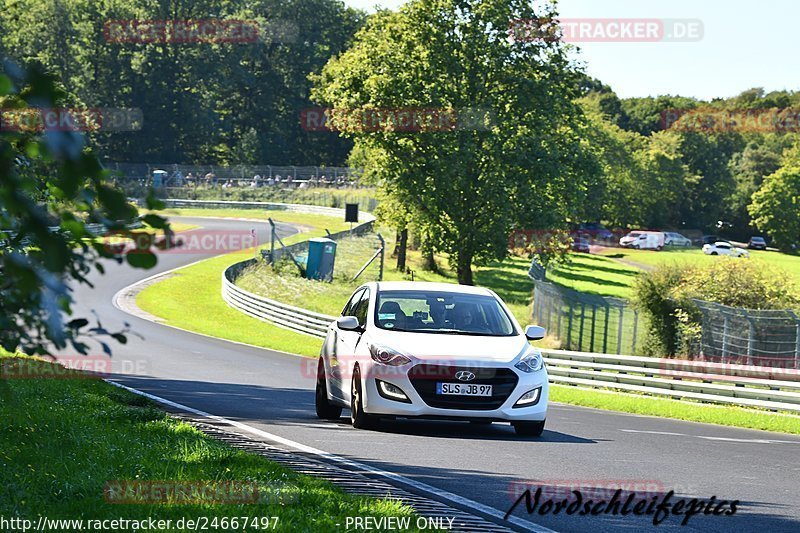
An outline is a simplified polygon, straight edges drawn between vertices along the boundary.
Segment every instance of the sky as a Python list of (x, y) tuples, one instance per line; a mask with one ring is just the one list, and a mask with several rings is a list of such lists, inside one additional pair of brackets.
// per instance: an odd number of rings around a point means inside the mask
[[(608, 18), (643, 19), (699, 19), (702, 23), (702, 39), (689, 42), (581, 42), (577, 57), (586, 64), (587, 72), (610, 86), (622, 98), (676, 94), (707, 100), (716, 97), (729, 97), (754, 87), (762, 87), (768, 92), (772, 90), (800, 90), (800, 69), (795, 61), (800, 50), (800, 0), (762, 0), (758, 2), (739, 0), (558, 0), (559, 12), (564, 19)], [(347, 5), (373, 12), (376, 5), (396, 10), (405, 0), (344, 0)]]

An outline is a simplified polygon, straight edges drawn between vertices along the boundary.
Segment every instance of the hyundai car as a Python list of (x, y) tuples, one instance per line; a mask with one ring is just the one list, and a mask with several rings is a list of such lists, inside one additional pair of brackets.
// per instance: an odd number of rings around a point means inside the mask
[(545, 328), (529, 325), (524, 331), (502, 300), (490, 289), (443, 283), (404, 282), (371, 282), (357, 289), (343, 308), (341, 315), (329, 325), (317, 367), (316, 394), (316, 412), (321, 419), (339, 419), (344, 408), (350, 408), (352, 426), (359, 428), (374, 428), (384, 419), (409, 418), (463, 420), (478, 424), (511, 423), (519, 436), (540, 436), (544, 428), (548, 403), (548, 377), (541, 352), (528, 342), (544, 338)]

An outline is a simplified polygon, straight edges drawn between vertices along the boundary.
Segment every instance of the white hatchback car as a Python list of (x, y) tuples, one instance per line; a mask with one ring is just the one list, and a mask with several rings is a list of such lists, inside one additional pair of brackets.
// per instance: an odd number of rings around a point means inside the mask
[(339, 419), (343, 408), (350, 407), (353, 427), (373, 428), (381, 418), (418, 418), (466, 420), (488, 425), (494, 421), (511, 422), (519, 436), (540, 436), (544, 428), (548, 403), (548, 375), (540, 352), (527, 342), (543, 338), (546, 330), (538, 326), (528, 326), (524, 332), (500, 298), (489, 289), (450, 284), (413, 282), (371, 282), (357, 289), (344, 308), (340, 317), (329, 326), (317, 368), (316, 411), (321, 419)]
[(705, 244), (702, 249), (705, 254), (710, 255), (722, 255), (734, 257), (742, 257), (749, 258), (749, 252), (743, 248), (737, 247), (728, 242), (723, 241), (719, 241), (712, 244)]

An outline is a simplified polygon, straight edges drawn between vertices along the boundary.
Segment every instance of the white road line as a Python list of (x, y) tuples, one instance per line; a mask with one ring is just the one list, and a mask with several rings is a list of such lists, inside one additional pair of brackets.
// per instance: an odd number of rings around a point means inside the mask
[(721, 437), (701, 436), (695, 436), (698, 438), (708, 440), (720, 441), (737, 442), (744, 443), (767, 444), (796, 444), (800, 445), (800, 441), (775, 440), (773, 439), (754, 439), (732, 438)]
[[(455, 494), (405, 477), (395, 473), (386, 471), (323, 451), (267, 432), (237, 421), (214, 415), (138, 390), (110, 380), (105, 380), (110, 384), (148, 398), (162, 404), (207, 418), (228, 424), (270, 441), (284, 445), (299, 451), (321, 457), (329, 461), (341, 464), (415, 488), (419, 491), (459, 505), (468, 509), (475, 509), (488, 516), (504, 521), (504, 513), (486, 505)], [(555, 531), (529, 521), (511, 516), (506, 521), (530, 531), (538, 533), (556, 533)]]
[(680, 433), (661, 431), (636, 430), (630, 429), (620, 429), (620, 431), (628, 433), (656, 434), (659, 435), (682, 436), (687, 436), (687, 435)]
[(753, 439), (737, 438), (719, 437), (695, 435), (689, 435), (680, 433), (659, 431), (624, 429), (620, 429), (619, 431), (628, 433), (651, 434), (659, 435), (680, 436), (716, 441), (738, 442), (743, 443), (768, 444), (800, 444), (800, 441), (783, 440), (775, 439)]

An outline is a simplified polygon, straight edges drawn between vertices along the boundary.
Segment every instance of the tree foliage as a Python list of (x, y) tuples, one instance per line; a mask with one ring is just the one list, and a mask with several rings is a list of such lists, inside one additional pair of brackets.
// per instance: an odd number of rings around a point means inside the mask
[[(99, 321), (93, 325), (85, 318), (72, 318), (72, 287), (90, 283), (87, 276), (93, 268), (103, 273), (104, 265), (99, 258), (106, 258), (144, 268), (154, 265), (157, 259), (149, 247), (126, 253), (111, 249), (98, 237), (109, 231), (123, 230), (137, 219), (138, 213), (122, 192), (111, 187), (107, 180), (108, 174), (88, 149), (82, 136), (69, 131), (27, 132), (0, 131), (0, 346), (9, 351), (21, 349), (29, 353), (47, 353), (50, 349), (70, 347), (85, 354), (87, 346), (81, 337), (89, 334), (99, 338), (105, 351), (111, 350), (102, 338), (107, 335), (125, 343), (125, 332), (108, 332)], [(63, 104), (66, 95), (54, 85), (52, 79), (35, 69), (28, 73), (7, 64), (6, 74), (0, 74), (0, 108), (56, 107)], [(170, 231), (165, 220), (155, 215), (146, 215), (145, 220), (148, 225)], [(93, 232), (87, 227), (90, 223), (102, 225), (103, 231)], [(157, 203), (152, 198), (148, 200), (148, 207), (156, 207)]]
[(556, 15), (545, 6), (535, 10), (528, 1), (493, 1), (414, 0), (396, 12), (382, 12), (371, 18), (345, 53), (329, 62), (317, 78), (314, 97), (324, 104), (343, 109), (430, 108), (453, 111), (477, 120), (468, 127), (460, 124), (446, 131), (422, 128), (415, 132), (401, 131), (389, 124), (377, 131), (366, 131), (358, 121), (332, 118), (343, 133), (381, 152), (382, 177), (391, 193), (431, 228), (436, 249), (447, 254), (462, 283), (472, 284), (472, 265), (504, 257), (512, 226), (545, 228), (564, 223), (567, 218), (580, 216), (589, 191), (586, 183), (597, 170), (581, 136), (584, 125), (579, 107), (572, 101), (577, 95), (578, 76), (558, 43), (537, 42), (519, 43), (508, 38), (509, 20)]

